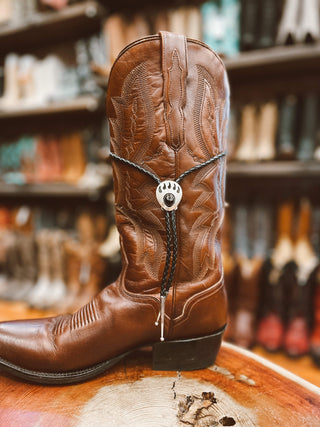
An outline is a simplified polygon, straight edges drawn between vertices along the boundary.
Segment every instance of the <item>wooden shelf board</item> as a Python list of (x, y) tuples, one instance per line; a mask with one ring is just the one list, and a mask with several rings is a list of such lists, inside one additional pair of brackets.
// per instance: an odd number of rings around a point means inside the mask
[(101, 104), (100, 99), (97, 97), (90, 95), (86, 95), (70, 100), (63, 101), (59, 102), (55, 102), (42, 106), (29, 106), (31, 107), (23, 106), (19, 107), (10, 109), (9, 108), (0, 110), (0, 120), (9, 118), (24, 117), (53, 114), (82, 112), (86, 111), (90, 112), (94, 112), (98, 110)]
[(266, 75), (271, 72), (274, 74), (281, 70), (287, 73), (293, 71), (288, 69), (289, 66), (294, 64), (294, 71), (299, 70), (303, 70), (310, 64), (320, 66), (320, 43), (309, 45), (305, 44), (289, 46), (282, 46), (265, 49), (256, 50), (248, 52), (244, 52), (235, 57), (223, 59), (227, 70), (231, 78), (235, 78), (240, 75), (244, 75), (248, 78), (248, 72), (250, 75), (255, 73), (260, 72)]
[(314, 161), (305, 162), (299, 161), (271, 161), (269, 162), (257, 162), (253, 163), (245, 162), (230, 162), (227, 167), (227, 174), (228, 178), (263, 177), (269, 177), (271, 178), (276, 177), (297, 178), (299, 177), (320, 178), (320, 161)]
[(22, 185), (12, 184), (0, 183), (0, 196), (5, 197), (67, 197), (71, 197), (92, 198), (96, 199), (100, 197), (106, 187), (99, 187), (90, 189), (88, 188), (82, 188), (75, 185), (64, 183), (23, 184)]
[(13, 50), (20, 52), (21, 50), (28, 49), (33, 46), (45, 46), (49, 43), (64, 41), (68, 38), (73, 37), (79, 37), (97, 29), (101, 22), (101, 17), (107, 14), (105, 10), (97, 1), (86, 1), (84, 2), (75, 4), (67, 7), (60, 11), (50, 11), (41, 13), (37, 13), (25, 19), (22, 23), (16, 24), (8, 24), (0, 27), (0, 52), (4, 53)]

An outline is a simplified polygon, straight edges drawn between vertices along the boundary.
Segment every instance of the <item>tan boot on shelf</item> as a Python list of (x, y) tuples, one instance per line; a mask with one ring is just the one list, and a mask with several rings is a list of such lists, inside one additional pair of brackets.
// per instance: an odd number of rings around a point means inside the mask
[(130, 19), (126, 26), (126, 45), (133, 42), (138, 38), (141, 38), (146, 36), (150, 33), (150, 29), (146, 18), (144, 14), (142, 13), (138, 13), (131, 17), (130, 18)]
[(62, 155), (63, 163), (63, 179), (67, 182), (72, 184), (77, 183), (84, 173), (86, 166), (86, 159), (83, 144), (83, 140), (81, 135), (75, 133), (67, 136), (63, 136), (61, 140)]
[(158, 10), (157, 10), (153, 19), (153, 33), (157, 33), (160, 31), (169, 31), (169, 20), (168, 13), (167, 9), (162, 9), (162, 8)]
[(107, 43), (107, 48), (109, 59), (109, 64), (108, 68), (111, 68), (111, 66), (116, 59), (121, 50), (126, 46), (126, 25), (124, 17), (122, 14), (113, 14), (107, 18), (104, 25), (103, 32), (104, 30), (105, 39)]
[(12, 0), (1, 0), (0, 3), (0, 25), (6, 25), (10, 22), (12, 15)]
[(87, 380), (103, 372), (138, 348), (152, 346), (153, 369), (174, 371), (200, 369), (213, 364), (220, 346), (227, 319), (227, 305), (221, 257), (221, 228), (224, 212), (224, 199), (226, 132), (229, 108), (229, 88), (224, 66), (219, 57), (203, 43), (170, 33), (162, 33), (139, 40), (125, 49), (112, 68), (107, 92), (107, 108), (111, 129), (111, 154), (113, 161), (116, 207), (116, 221), (121, 238), (122, 270), (119, 278), (74, 314), (29, 321), (0, 322), (0, 367), (18, 377), (36, 382), (63, 384)]
[(262, 105), (260, 111), (258, 125), (256, 155), (258, 160), (269, 161), (274, 159), (276, 155), (276, 139), (277, 135), (278, 113), (278, 109), (277, 105), (273, 100)]
[(185, 15), (186, 25), (185, 23), (186, 33), (187, 37), (189, 37), (197, 40), (202, 38), (202, 19), (200, 10), (199, 6), (186, 6), (186, 13), (185, 11), (186, 17)]
[(56, 308), (63, 312), (74, 312), (77, 305), (77, 298), (80, 293), (81, 289), (80, 279), (81, 263), (81, 255), (79, 252), (79, 244), (72, 239), (68, 238), (65, 243), (64, 247), (65, 257), (65, 271), (66, 283), (67, 287), (66, 294), (63, 300), (64, 301), (60, 301)]
[(98, 294), (101, 289), (102, 285), (106, 278), (106, 261), (98, 254), (97, 249), (97, 245), (92, 246), (87, 245), (87, 246), (82, 248), (81, 254), (82, 256), (81, 260), (80, 281), (80, 291), (77, 296), (76, 301), (74, 307), (78, 308), (86, 304), (94, 297)]
[(187, 8), (183, 6), (180, 7), (171, 9), (170, 9), (168, 13), (168, 18), (170, 31), (178, 34), (182, 34), (186, 35), (186, 20)]
[(18, 77), (19, 57), (14, 54), (10, 54), (6, 56), (4, 66), (4, 93), (2, 98), (0, 98), (0, 109), (17, 108), (19, 101), (19, 90)]
[(257, 129), (257, 115), (256, 106), (252, 104), (248, 104), (243, 107), (241, 114), (240, 137), (239, 143), (235, 155), (235, 159), (241, 161), (256, 161)]

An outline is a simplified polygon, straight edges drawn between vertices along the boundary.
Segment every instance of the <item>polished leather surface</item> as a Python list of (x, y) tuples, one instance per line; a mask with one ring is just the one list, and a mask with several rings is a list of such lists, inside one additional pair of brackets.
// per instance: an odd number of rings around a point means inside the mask
[[(229, 88), (224, 67), (218, 56), (202, 43), (168, 33), (161, 34), (136, 41), (120, 54), (111, 71), (107, 96), (107, 112), (110, 120), (111, 148), (114, 153), (140, 165), (156, 174), (161, 180), (177, 178), (183, 172), (225, 150), (225, 138), (229, 107)], [(0, 358), (29, 369), (59, 372), (83, 368), (111, 358), (142, 345), (150, 344), (159, 340), (160, 328), (155, 326), (159, 305), (160, 286), (166, 258), (166, 233), (164, 214), (157, 201), (155, 181), (138, 170), (114, 160), (113, 164), (116, 206), (116, 221), (120, 232), (123, 269), (117, 281), (103, 290), (97, 297), (74, 314), (43, 320), (9, 322), (0, 324)], [(177, 211), (178, 261), (173, 283), (166, 302), (165, 339), (195, 338), (213, 333), (226, 324), (226, 300), (221, 259), (221, 226), (224, 210), (225, 157), (189, 175), (181, 181), (183, 196)]]

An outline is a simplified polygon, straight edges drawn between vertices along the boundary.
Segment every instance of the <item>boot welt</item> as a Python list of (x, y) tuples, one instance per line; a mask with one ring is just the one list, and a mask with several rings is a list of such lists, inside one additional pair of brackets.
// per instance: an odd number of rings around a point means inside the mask
[[(184, 371), (202, 369), (212, 365), (215, 360), (219, 350), (225, 326), (213, 334), (199, 338), (159, 342), (152, 344), (152, 369), (173, 371), (180, 370)], [(27, 381), (34, 383), (50, 385), (63, 385), (79, 383), (96, 377), (104, 372), (138, 349), (134, 349), (116, 357), (84, 369), (64, 372), (42, 372), (30, 370), (14, 364), (0, 358), (0, 369), (9, 374)]]

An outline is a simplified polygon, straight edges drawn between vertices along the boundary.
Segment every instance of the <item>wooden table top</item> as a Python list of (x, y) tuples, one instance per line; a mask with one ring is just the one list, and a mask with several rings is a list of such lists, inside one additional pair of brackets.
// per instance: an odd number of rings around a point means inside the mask
[(81, 384), (69, 386), (43, 386), (24, 383), (0, 373), (0, 425), (5, 427), (52, 426), (111, 426), (150, 427), (193, 426), (198, 427), (227, 425), (246, 426), (320, 426), (320, 389), (283, 369), (252, 353), (224, 342), (214, 366), (203, 370), (187, 372), (151, 371), (151, 353), (147, 350), (138, 352), (117, 365), (105, 374), (91, 381)]

